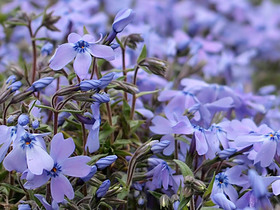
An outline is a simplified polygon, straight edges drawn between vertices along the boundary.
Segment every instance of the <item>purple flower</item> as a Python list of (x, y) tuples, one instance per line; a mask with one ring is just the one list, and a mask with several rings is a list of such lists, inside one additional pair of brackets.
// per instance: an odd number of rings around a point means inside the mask
[(107, 180), (106, 180), (101, 184), (99, 188), (96, 192), (96, 196), (99, 198), (103, 197), (105, 195), (109, 188), (111, 183), (109, 179)]
[(7, 89), (11, 89), (12, 92), (16, 92), (15, 91), (19, 90), (19, 89), (22, 85), (23, 84), (19, 81), (17, 81), (15, 82), (10, 85), (9, 85)]
[(247, 179), (243, 176), (242, 175), (242, 171), (246, 168), (242, 166), (236, 166), (227, 170), (216, 175), (215, 178), (211, 195), (211, 199), (215, 194), (220, 193), (222, 193), (228, 196), (231, 201), (234, 202), (237, 200), (238, 196), (236, 189), (231, 185), (233, 184), (241, 186), (242, 186), (247, 183)]
[(166, 140), (164, 140), (160, 141), (160, 142), (153, 145), (152, 144), (151, 150), (154, 154), (159, 153), (166, 149), (170, 144), (170, 141)]
[(93, 122), (93, 124), (86, 124), (85, 127), (89, 130), (89, 134), (87, 140), (87, 144), (86, 142), (85, 148), (88, 148), (89, 152), (92, 153), (98, 150), (100, 146), (99, 139), (99, 130), (101, 122), (100, 115), (100, 110), (99, 108), (101, 103), (105, 103), (109, 101), (110, 99), (107, 94), (95, 94), (92, 98), (96, 100), (91, 106)]
[(91, 170), (90, 172), (87, 176), (81, 177), (81, 179), (84, 183), (85, 182), (89, 181), (94, 175), (97, 171), (97, 169), (96, 165), (93, 165), (91, 168)]
[(58, 204), (53, 199), (52, 204), (51, 206), (46, 200), (45, 197), (41, 196), (43, 195), (38, 194), (34, 194), (34, 195), (42, 204), (45, 208), (47, 210), (58, 210), (59, 208)]
[(68, 157), (75, 151), (75, 146), (74, 142), (71, 138), (65, 139), (64, 138), (62, 133), (57, 133), (53, 138), (51, 142), (50, 156), (53, 160), (52, 168), (44, 171), (41, 175), (30, 176), (27, 170), (22, 176), (22, 178), (27, 178), (27, 182), (23, 185), (27, 189), (33, 189), (43, 185), (51, 178), (51, 194), (54, 201), (58, 202), (63, 202), (65, 194), (69, 199), (74, 199), (74, 192), (71, 184), (65, 175), (76, 177), (84, 177), (90, 173), (91, 167), (87, 164), (91, 159), (86, 156), (82, 156)]
[(41, 48), (41, 53), (43, 56), (47, 56), (51, 54), (53, 50), (53, 44), (52, 44), (48, 42)]
[(152, 180), (152, 184), (155, 189), (161, 188), (162, 185), (164, 189), (167, 190), (169, 185), (173, 186), (172, 180), (173, 182), (174, 180), (172, 174), (173, 174), (176, 172), (172, 170), (165, 161), (162, 161), (155, 167), (150, 171), (146, 173), (146, 176), (149, 177), (153, 177)]
[(95, 41), (92, 35), (86, 34), (82, 37), (76, 33), (71, 33), (68, 37), (68, 43), (63, 44), (59, 46), (54, 55), (50, 61), (50, 68), (54, 70), (59, 70), (62, 68), (75, 58), (74, 65), (74, 69), (76, 73), (81, 79), (85, 79), (92, 61), (91, 55), (98, 58), (102, 58), (108, 60), (114, 60), (114, 51), (110, 47), (103, 45), (95, 44), (101, 40)]
[(2, 162), (12, 142), (16, 137), (17, 129), (17, 127), (11, 126), (13, 127), (9, 127), (4, 125), (0, 125), (0, 132), (2, 136), (2, 138), (0, 140), (0, 146), (1, 144), (0, 151), (0, 162)]
[(20, 126), (18, 126), (16, 138), (13, 143), (13, 149), (6, 157), (3, 162), (4, 167), (9, 171), (15, 170), (19, 172), (23, 172), (28, 168), (32, 173), (38, 175), (42, 174), (44, 169), (49, 170), (52, 168), (54, 163), (52, 159), (46, 151), (44, 140), (42, 137), (47, 134), (31, 134), (27, 132)]

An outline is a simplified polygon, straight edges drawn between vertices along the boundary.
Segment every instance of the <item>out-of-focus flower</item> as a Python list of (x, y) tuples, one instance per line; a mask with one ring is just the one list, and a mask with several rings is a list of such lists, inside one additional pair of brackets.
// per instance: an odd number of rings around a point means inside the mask
[(47, 56), (52, 54), (53, 48), (53, 44), (52, 44), (48, 42), (46, 44), (45, 43), (41, 49), (41, 53), (43, 56)]
[(21, 114), (18, 119), (18, 124), (22, 126), (24, 126), (28, 124), (30, 122), (29, 117), (27, 114)]
[(98, 58), (102, 58), (108, 60), (114, 60), (114, 51), (110, 47), (103, 45), (97, 44), (100, 40), (94, 42), (94, 37), (88, 34), (81, 37), (78, 33), (71, 33), (68, 37), (68, 43), (63, 44), (59, 46), (54, 55), (50, 61), (50, 68), (54, 70), (59, 70), (62, 68), (75, 58), (74, 65), (74, 69), (76, 73), (81, 79), (85, 79), (88, 73), (89, 68), (92, 62), (91, 55)]
[(222, 193), (218, 193), (212, 196), (212, 201), (220, 207), (225, 210), (232, 210), (236, 209), (236, 207), (234, 203), (226, 198), (226, 196)]

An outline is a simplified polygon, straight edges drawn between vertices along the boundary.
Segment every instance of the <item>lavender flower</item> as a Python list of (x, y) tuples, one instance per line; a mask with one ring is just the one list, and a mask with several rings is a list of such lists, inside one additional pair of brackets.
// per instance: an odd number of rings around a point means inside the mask
[(38, 175), (42, 174), (44, 169), (49, 170), (52, 168), (54, 163), (52, 159), (46, 151), (44, 140), (42, 137), (47, 134), (31, 134), (25, 131), (22, 127), (18, 126), (16, 138), (13, 143), (13, 149), (6, 157), (3, 162), (4, 167), (9, 171), (15, 170), (19, 172), (23, 172), (28, 168), (33, 174)]
[(76, 73), (81, 79), (85, 79), (92, 61), (91, 55), (98, 58), (102, 58), (108, 60), (114, 60), (114, 51), (108, 46), (96, 44), (101, 40), (95, 41), (94, 42), (94, 38), (90, 35), (86, 34), (82, 37), (76, 33), (71, 33), (68, 37), (68, 43), (60, 45), (53, 56), (50, 61), (50, 68), (54, 70), (59, 70), (62, 68), (75, 58), (74, 65), (74, 69)]
[(68, 157), (75, 151), (75, 146), (74, 141), (70, 138), (64, 139), (62, 133), (57, 133), (53, 138), (51, 142), (51, 146), (50, 153), (53, 163), (50, 169), (45, 170), (41, 175), (34, 176), (29, 178), (27, 170), (21, 177), (28, 180), (23, 186), (27, 189), (34, 189), (46, 183), (51, 178), (51, 193), (53, 200), (59, 203), (63, 201), (65, 195), (70, 199), (74, 199), (74, 192), (71, 184), (65, 175), (77, 177), (83, 177), (89, 174), (92, 168), (85, 163), (89, 162), (91, 159), (86, 156), (82, 156)]
[(20, 90), (19, 89), (22, 85), (23, 84), (19, 81), (15, 81), (17, 82), (14, 82), (10, 85), (9, 85), (7, 89), (9, 89), (13, 92), (18, 91), (16, 90)]
[(48, 42), (41, 48), (41, 53), (43, 56), (47, 56), (51, 54), (53, 50), (53, 44), (52, 44)]
[(226, 196), (222, 193), (218, 193), (212, 196), (212, 198), (213, 202), (223, 209), (226, 210), (232, 210), (236, 209), (236, 207), (234, 203), (226, 198)]
[(160, 142), (153, 145), (152, 145), (151, 149), (154, 154), (162, 152), (163, 150), (169, 146), (170, 142), (171, 141), (165, 140), (164, 140), (160, 141)]

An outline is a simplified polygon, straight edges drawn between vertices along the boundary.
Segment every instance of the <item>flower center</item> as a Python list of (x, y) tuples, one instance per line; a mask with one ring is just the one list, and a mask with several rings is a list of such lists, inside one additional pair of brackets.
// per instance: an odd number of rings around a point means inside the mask
[(273, 132), (275, 133), (270, 133), (265, 136), (270, 138), (269, 139), (269, 140), (274, 141), (278, 141), (280, 138), (280, 136), (278, 132)]
[(216, 175), (215, 180), (217, 183), (218, 187), (222, 188), (223, 187), (225, 186), (226, 188), (228, 184), (228, 177), (224, 174), (226, 173), (220, 173)]
[(57, 177), (61, 171), (61, 166), (56, 163), (55, 163), (52, 169), (50, 170), (52, 171), (48, 171), (47, 174), (48, 175), (52, 177)]
[(87, 47), (89, 47), (89, 43), (83, 40), (78, 40), (80, 41), (76, 42), (74, 47), (75, 51), (79, 52), (80, 53), (84, 53), (85, 52)]
[(21, 140), (20, 140), (22, 144), (21, 146), (23, 149), (27, 147), (32, 148), (35, 141), (37, 140), (35, 138), (32, 134), (26, 133), (21, 137)]

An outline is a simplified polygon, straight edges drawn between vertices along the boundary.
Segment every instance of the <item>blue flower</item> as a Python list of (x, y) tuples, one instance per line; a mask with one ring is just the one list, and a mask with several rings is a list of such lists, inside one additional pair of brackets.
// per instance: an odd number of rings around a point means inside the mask
[(54, 163), (52, 159), (46, 151), (46, 149), (43, 137), (46, 134), (31, 134), (27, 132), (20, 126), (18, 126), (16, 138), (13, 143), (13, 149), (6, 157), (3, 162), (4, 167), (9, 171), (15, 170), (19, 172), (23, 172), (28, 168), (32, 173), (38, 175), (42, 174), (44, 169), (49, 170), (52, 168)]
[(96, 163), (96, 167), (97, 166), (99, 170), (101, 170), (107, 167), (116, 161), (117, 157), (116, 155), (111, 155), (107, 156), (98, 160)]
[(101, 45), (97, 44), (99, 41), (94, 41), (94, 39), (91, 35), (87, 34), (82, 37), (76, 33), (71, 33), (68, 37), (68, 43), (63, 44), (59, 46), (54, 55), (50, 61), (50, 68), (54, 70), (59, 70), (61, 69), (75, 58), (74, 65), (74, 69), (76, 73), (81, 79), (85, 79), (92, 61), (91, 56), (108, 60), (114, 60), (114, 51), (109, 46)]
[(62, 133), (57, 133), (53, 138), (51, 142), (51, 146), (50, 153), (52, 161), (52, 165), (51, 168), (47, 169), (42, 173), (34, 176), (30, 175), (28, 169), (24, 172), (21, 178), (23, 179), (27, 179), (27, 182), (23, 185), (27, 189), (34, 189), (41, 186), (51, 179), (50, 185), (51, 189), (51, 193), (52, 197), (55, 202), (64, 202), (64, 194), (70, 199), (74, 199), (74, 191), (71, 184), (65, 175), (76, 177), (83, 177), (89, 174), (91, 167), (86, 164), (90, 161), (90, 158), (86, 156), (82, 156), (68, 157), (75, 151), (75, 146), (74, 141), (70, 138), (64, 139)]

